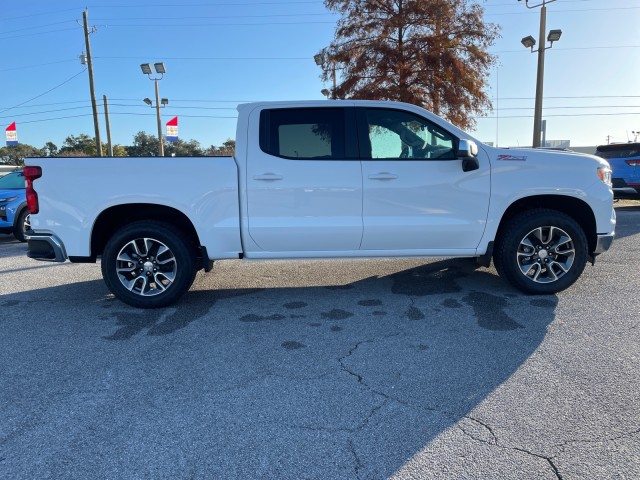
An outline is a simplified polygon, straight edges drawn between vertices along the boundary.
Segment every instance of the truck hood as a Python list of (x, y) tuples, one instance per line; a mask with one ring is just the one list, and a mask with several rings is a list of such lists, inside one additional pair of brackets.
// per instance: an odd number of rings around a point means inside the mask
[(542, 149), (524, 148), (517, 149), (488, 147), (487, 152), (491, 158), (491, 162), (520, 163), (528, 163), (540, 166), (556, 166), (561, 162), (564, 167), (577, 166), (583, 166), (591, 165), (596, 168), (601, 167), (609, 167), (608, 162), (600, 157), (571, 151)]

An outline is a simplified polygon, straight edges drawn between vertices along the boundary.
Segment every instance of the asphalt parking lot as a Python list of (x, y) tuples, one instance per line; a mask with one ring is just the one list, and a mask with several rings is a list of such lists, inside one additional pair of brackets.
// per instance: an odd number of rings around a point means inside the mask
[(640, 479), (640, 199), (617, 202), (618, 238), (572, 288), (555, 296), (525, 296), (501, 281), (493, 268), (477, 268), (468, 260), (435, 259), (287, 262), (218, 262), (210, 274), (199, 274), (191, 292), (175, 307), (152, 311), (135, 310), (112, 298), (101, 280), (99, 265), (49, 264), (28, 260), (25, 245), (0, 234), (0, 479), (148, 478), (393, 479), (511, 478), (524, 479)]

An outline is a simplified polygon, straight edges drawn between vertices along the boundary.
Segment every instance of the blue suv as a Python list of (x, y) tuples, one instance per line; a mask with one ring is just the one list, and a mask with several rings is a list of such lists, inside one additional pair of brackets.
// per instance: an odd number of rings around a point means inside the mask
[(25, 232), (30, 229), (29, 216), (29, 212), (27, 208), (25, 181), (22, 171), (15, 171), (0, 177), (0, 233), (13, 233), (16, 238), (22, 242), (26, 242)]
[(634, 194), (640, 194), (640, 143), (636, 142), (629, 142), (631, 143), (602, 145), (597, 147), (595, 154), (607, 160), (612, 170), (612, 183), (614, 192), (619, 193)]

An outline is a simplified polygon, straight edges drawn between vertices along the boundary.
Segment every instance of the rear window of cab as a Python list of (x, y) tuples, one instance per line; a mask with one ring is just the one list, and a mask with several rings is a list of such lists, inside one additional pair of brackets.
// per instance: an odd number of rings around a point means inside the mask
[(626, 144), (613, 144), (598, 146), (595, 154), (605, 159), (620, 158), (627, 158), (640, 157), (640, 143), (628, 143)]

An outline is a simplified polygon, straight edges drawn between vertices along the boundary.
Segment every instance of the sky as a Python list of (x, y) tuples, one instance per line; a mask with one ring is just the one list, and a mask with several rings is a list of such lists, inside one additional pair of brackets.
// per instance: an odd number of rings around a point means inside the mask
[[(78, 58), (85, 50), (82, 15), (86, 7), (91, 30), (90, 40), (102, 142), (107, 140), (102, 96), (108, 96), (112, 142), (130, 146), (137, 131), (157, 135), (156, 112), (142, 101), (146, 97), (154, 99), (154, 83), (140, 71), (140, 63), (164, 62), (167, 72), (159, 82), (160, 96), (170, 101), (161, 111), (163, 124), (178, 115), (180, 139), (197, 141), (205, 148), (234, 137), (238, 103), (267, 100), (323, 100), (322, 89), (331, 87), (323, 83), (312, 57), (332, 41), (338, 16), (327, 10), (322, 0), (99, 0), (80, 3), (74, 0), (3, 1), (0, 17), (0, 128), (16, 122), (19, 141), (39, 148), (49, 141), (60, 147), (69, 135), (94, 134), (88, 71)], [(571, 146), (587, 146), (632, 140), (640, 127), (640, 0), (557, 0), (547, 4), (547, 30), (562, 29), (562, 37), (545, 54), (543, 118), (547, 126), (546, 140), (569, 140)], [(501, 25), (501, 36), (489, 51), (498, 55), (498, 63), (487, 80), (487, 91), (494, 108), (477, 119), (477, 128), (469, 132), (481, 141), (503, 146), (531, 146), (538, 55), (523, 47), (519, 40), (528, 35), (538, 37), (541, 8), (527, 8), (524, 0), (479, 0), (485, 9), (485, 20)], [(543, 0), (529, 0), (530, 7)]]

